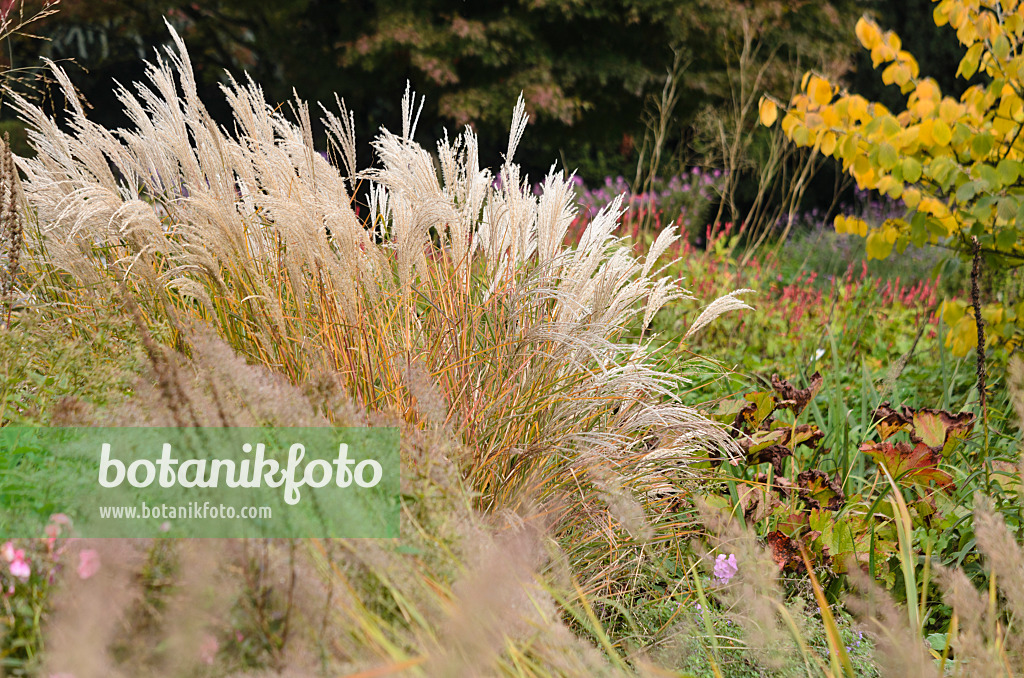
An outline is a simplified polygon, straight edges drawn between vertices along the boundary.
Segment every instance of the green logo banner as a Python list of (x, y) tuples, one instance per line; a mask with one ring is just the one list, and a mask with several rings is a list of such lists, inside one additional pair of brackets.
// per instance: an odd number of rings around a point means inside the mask
[(390, 538), (399, 537), (400, 461), (398, 428), (54, 428), (0, 427), (0, 539), (41, 537), (53, 514), (70, 519), (73, 535), (83, 537), (357, 537)]

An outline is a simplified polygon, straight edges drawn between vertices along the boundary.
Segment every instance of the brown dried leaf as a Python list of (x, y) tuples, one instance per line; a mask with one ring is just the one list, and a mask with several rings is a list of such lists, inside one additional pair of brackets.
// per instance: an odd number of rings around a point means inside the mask
[(799, 489), (800, 496), (810, 509), (827, 509), (831, 511), (837, 511), (845, 505), (846, 500), (839, 477), (831, 478), (825, 472), (818, 470), (809, 470), (800, 473), (795, 481)]
[(766, 536), (767, 545), (772, 558), (778, 566), (780, 571), (803, 571), (804, 565), (797, 544), (789, 537), (777, 529)]
[(779, 407), (791, 409), (796, 416), (802, 412), (821, 388), (824, 378), (816, 371), (810, 378), (809, 388), (799, 390), (787, 381), (779, 378), (777, 374), (772, 375), (772, 386), (783, 402), (779, 402)]

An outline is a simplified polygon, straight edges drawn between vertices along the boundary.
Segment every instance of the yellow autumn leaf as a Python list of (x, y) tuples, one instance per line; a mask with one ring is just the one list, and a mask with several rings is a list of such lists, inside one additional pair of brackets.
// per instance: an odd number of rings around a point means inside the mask
[(852, 168), (852, 172), (860, 187), (863, 188), (873, 188), (874, 184), (874, 171), (868, 159), (864, 155), (860, 155), (855, 158)]
[(922, 198), (918, 208), (921, 211), (934, 216), (940, 220), (949, 216), (949, 210), (945, 203), (933, 196), (927, 196)]
[(872, 49), (880, 42), (881, 34), (877, 25), (872, 21), (862, 16), (857, 22), (855, 28), (855, 32), (862, 45), (867, 49)]
[(934, 121), (930, 119), (924, 119), (918, 127), (918, 139), (923, 147), (929, 147), (935, 144), (932, 132), (934, 124)]
[(909, 74), (909, 78), (917, 78), (920, 73), (919, 65), (915, 57), (907, 51), (901, 51), (898, 56), (899, 59), (906, 69)]
[(827, 81), (819, 77), (815, 76), (810, 79), (810, 83), (808, 87), (808, 93), (812, 101), (819, 106), (825, 106), (831, 101), (832, 95), (832, 88)]
[(930, 78), (919, 81), (916, 87), (916, 94), (920, 100), (934, 101), (940, 98), (940, 92), (938, 86), (934, 80)]
[(835, 150), (837, 141), (835, 134), (830, 131), (826, 131), (822, 137), (820, 147), (820, 152), (825, 155), (831, 156)]
[(920, 120), (932, 115), (935, 109), (935, 102), (930, 99), (922, 99), (918, 98), (912, 105), (911, 109), (914, 115)]
[(902, 194), (903, 186), (902, 182), (897, 181), (894, 177), (887, 175), (881, 177), (877, 183), (876, 190), (892, 199), (898, 199)]
[(981, 310), (982, 318), (987, 325), (1000, 325), (1003, 321), (1004, 312), (1002, 306), (998, 304), (986, 304)]
[(778, 115), (777, 105), (771, 100), (766, 97), (762, 97), (760, 102), (759, 109), (760, 120), (761, 124), (767, 127), (770, 127), (776, 122)]
[(826, 106), (819, 112), (826, 127), (835, 128), (840, 126), (840, 118), (833, 106)]
[(954, 355), (961, 357), (965, 355), (972, 349), (977, 347), (977, 328), (973, 316), (964, 314), (955, 325), (950, 328), (947, 338), (947, 343)]
[(858, 146), (856, 135), (853, 133), (849, 133), (844, 136), (840, 149), (840, 155), (846, 163), (851, 163), (857, 154)]
[(892, 63), (884, 69), (881, 76), (883, 84), (888, 85), (894, 84), (896, 81), (896, 73), (899, 67), (899, 63)]
[(873, 230), (867, 237), (865, 245), (868, 260), (875, 259), (881, 260), (886, 258), (891, 254), (893, 247), (893, 243), (889, 242), (882, 232), (878, 230)]
[(948, 326), (952, 327), (964, 315), (966, 306), (964, 302), (960, 300), (944, 300), (940, 306), (939, 313), (944, 323)]
[(960, 117), (961, 111), (960, 105), (952, 99), (946, 96), (939, 104), (939, 116), (941, 120), (948, 124), (953, 124)]
[(849, 98), (849, 116), (853, 119), (859, 122), (863, 122), (868, 114), (868, 102), (864, 97), (857, 95)]
[(799, 123), (799, 119), (791, 113), (787, 113), (782, 119), (781, 126), (784, 133), (788, 136), (790, 136), (794, 127)]
[(939, 218), (939, 222), (945, 230), (947, 236), (950, 236), (959, 230), (959, 224), (954, 216), (950, 214), (946, 214), (945, 216)]

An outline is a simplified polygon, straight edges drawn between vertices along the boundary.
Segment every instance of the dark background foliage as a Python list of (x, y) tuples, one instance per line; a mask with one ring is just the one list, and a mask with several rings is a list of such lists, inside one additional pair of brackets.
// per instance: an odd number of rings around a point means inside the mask
[[(206, 103), (219, 119), (227, 118), (218, 89), (226, 71), (241, 79), (245, 72), (264, 87), (269, 100), (284, 104), (293, 94), (332, 106), (337, 92), (356, 114), (357, 132), (365, 142), (383, 125), (398, 127), (400, 98), (406, 82), (426, 97), (424, 139), (469, 123), (480, 132), (485, 161), (495, 161), (504, 148), (512, 105), (522, 91), (532, 117), (519, 159), (535, 180), (554, 162), (579, 171), (589, 183), (620, 174), (632, 178), (647, 124), (676, 52), (681, 53), (680, 94), (666, 143), (673, 161), (664, 170), (700, 163), (702, 146), (693, 126), (700, 114), (726, 109), (743, 74), (737, 66), (744, 47), (744, 22), (753, 34), (757, 63), (769, 63), (763, 87), (784, 98), (808, 67), (847, 72), (847, 82), (868, 96), (899, 106), (898, 92), (886, 92), (855, 44), (853, 25), (860, 13), (871, 12), (902, 35), (927, 72), (950, 73), (957, 53), (930, 22), (930, 0), (883, 3), (878, 0), (526, 0), (499, 2), (469, 2), (458, 0), (62, 0), (59, 13), (33, 28), (45, 41), (24, 37), (13, 40), (3, 58), (15, 67), (37, 67), (40, 56), (65, 61), (97, 121), (116, 126), (125, 124), (115, 97), (115, 82), (128, 83), (144, 78), (142, 59), (153, 59), (155, 49), (170, 42), (165, 20), (180, 32), (188, 44)], [(360, 145), (361, 163), (369, 162), (367, 145)]]

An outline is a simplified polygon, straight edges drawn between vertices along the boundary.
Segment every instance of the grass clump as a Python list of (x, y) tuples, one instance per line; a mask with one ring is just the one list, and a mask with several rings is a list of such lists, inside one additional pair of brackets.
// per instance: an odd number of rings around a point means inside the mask
[[(14, 97), (37, 154), (18, 160), (28, 209), (20, 287), (31, 295), (16, 321), (82, 323), (82, 335), (96, 338), (94, 318), (81, 310), (107, 308), (124, 323), (128, 390), (121, 399), (45, 408), (68, 422), (197, 425), (400, 424), (404, 431), (404, 540), (395, 546), (320, 540), (246, 548), (197, 546), (199, 560), (217, 564), (198, 580), (184, 558), (173, 577), (205, 590), (233, 571), (233, 584), (203, 604), (183, 582), (152, 596), (152, 549), (130, 545), (99, 556), (125, 562), (100, 583), (123, 592), (104, 605), (100, 584), (88, 595), (105, 617), (84, 643), (72, 639), (74, 588), (58, 593), (50, 662), (55, 671), (77, 663), (112, 672), (143, 666), (156, 673), (292, 668), (304, 672), (408, 670), (423, 675), (632, 673), (645, 663), (595, 611), (602, 600), (625, 612), (642, 604), (652, 553), (677, 550), (693, 515), (673, 501), (694, 487), (686, 466), (697, 456), (736, 454), (725, 429), (677, 399), (682, 378), (666, 370), (645, 329), (662, 306), (685, 293), (655, 265), (677, 236), (666, 229), (643, 258), (613, 234), (623, 208), (615, 200), (590, 221), (575, 248), (563, 244), (576, 212), (573, 181), (553, 169), (535, 196), (513, 159), (527, 122), (523, 101), (515, 108), (505, 160), (495, 174), (481, 166), (473, 130), (440, 142), (434, 155), (415, 142), (416, 100), (407, 91), (401, 135), (383, 130), (373, 144), (380, 164), (363, 172), (354, 166), (354, 131), (345, 110), (323, 117), (342, 170), (314, 151), (309, 107), (295, 100), (293, 122), (266, 102), (257, 84), (231, 81), (222, 89), (235, 115), (231, 130), (215, 125), (198, 97), (187, 50), (175, 34), (176, 46), (148, 68), (149, 83), (118, 94), (135, 129), (111, 131), (90, 122), (63, 70), (53, 69), (70, 105), (63, 127), (26, 99)], [(145, 618), (147, 631), (135, 641), (113, 642), (132, 620)], [(728, 295), (702, 315), (701, 324), (741, 303)], [(369, 217), (356, 216), (354, 195), (367, 185)]]

